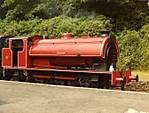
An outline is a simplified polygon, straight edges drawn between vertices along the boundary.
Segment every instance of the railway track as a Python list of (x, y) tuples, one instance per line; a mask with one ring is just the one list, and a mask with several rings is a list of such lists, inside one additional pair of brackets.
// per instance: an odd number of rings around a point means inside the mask
[(142, 92), (146, 92), (149, 93), (149, 81), (140, 81), (138, 82), (131, 82), (127, 84), (126, 83), (126, 87), (125, 90), (132, 91)]
[[(132, 81), (134, 82), (130, 82), (126, 84), (124, 91), (131, 91), (140, 92), (144, 92), (149, 93), (149, 81), (138, 81), (140, 82)], [(70, 86), (77, 87), (92, 88), (98, 88), (98, 86), (96, 85), (89, 87), (88, 85), (88, 87), (84, 85), (72, 84), (74, 85), (67, 83), (67, 84), (64, 82), (60, 83), (54, 83), (51, 85), (59, 85)], [(111, 87), (109, 88), (101, 88), (99, 89), (104, 89), (117, 90), (121, 90), (121, 87)], [(35, 82), (38, 83), (43, 83), (44, 85), (44, 82), (38, 81)]]
[[(87, 84), (79, 84), (74, 82), (68, 81), (55, 81), (57, 80), (53, 81), (49, 81), (40, 79), (41, 80), (37, 79), (35, 81), (35, 79), (32, 81), (25, 81), (28, 82), (35, 83), (48, 84), (55, 85), (70, 86), (77, 87), (92, 88), (98, 88), (98, 84), (94, 84), (91, 86), (90, 86)], [(149, 93), (149, 81), (141, 81), (135, 82), (137, 81), (131, 81), (133, 82), (126, 83), (124, 90), (127, 91), (143, 92)], [(104, 89), (117, 90), (121, 90), (121, 87), (103, 87), (105, 88), (101, 88), (99, 89)], [(11, 81), (18, 81), (17, 79), (13, 78), (12, 77)]]

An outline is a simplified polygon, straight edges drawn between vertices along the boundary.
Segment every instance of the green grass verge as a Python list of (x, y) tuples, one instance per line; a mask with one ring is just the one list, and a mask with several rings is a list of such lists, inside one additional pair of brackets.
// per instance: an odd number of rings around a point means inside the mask
[(136, 70), (132, 71), (133, 76), (134, 75), (137, 75), (138, 73), (139, 77), (140, 80), (149, 81), (149, 70)]

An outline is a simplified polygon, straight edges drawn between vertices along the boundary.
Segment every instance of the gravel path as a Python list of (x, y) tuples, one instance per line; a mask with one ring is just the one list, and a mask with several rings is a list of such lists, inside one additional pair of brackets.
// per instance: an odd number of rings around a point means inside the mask
[[(113, 91), (109, 90), (94, 89), (70, 87), (64, 86), (58, 86), (39, 84), (13, 82), (11, 81), (0, 81), (0, 113), (127, 113), (131, 112), (132, 113), (141, 113), (141, 111), (144, 113), (149, 113), (149, 94), (145, 93), (131, 92)], [(136, 111), (137, 112), (132, 112), (132, 111)]]
[(129, 82), (126, 86), (126, 90), (131, 91), (144, 92), (145, 92), (149, 93), (149, 81), (140, 81), (138, 82)]

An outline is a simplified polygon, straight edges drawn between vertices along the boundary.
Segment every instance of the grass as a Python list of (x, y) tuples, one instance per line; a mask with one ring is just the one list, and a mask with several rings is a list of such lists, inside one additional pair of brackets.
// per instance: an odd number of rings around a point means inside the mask
[(149, 70), (136, 70), (132, 71), (133, 76), (134, 75), (138, 75), (137, 74), (139, 75), (139, 80), (148, 81), (149, 81)]

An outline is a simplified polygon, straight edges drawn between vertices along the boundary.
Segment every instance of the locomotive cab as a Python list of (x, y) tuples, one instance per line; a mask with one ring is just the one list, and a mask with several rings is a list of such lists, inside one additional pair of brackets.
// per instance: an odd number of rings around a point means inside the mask
[(15, 67), (22, 68), (20, 67), (24, 68), (31, 67), (30, 57), (29, 59), (28, 54), (29, 49), (32, 44), (34, 40), (42, 39), (42, 37), (36, 36), (33, 37), (25, 37), (15, 38), (11, 38), (7, 41), (6, 45), (8, 45), (2, 49), (2, 66), (5, 67)]
[(16, 40), (12, 40), (10, 44), (11, 46), (12, 54), (13, 58), (12, 59), (12, 63), (13, 65), (11, 66), (16, 67), (18, 66), (18, 53), (23, 51), (24, 45), (23, 39), (14, 39)]
[(2, 65), (4, 68), (7, 67), (13, 67), (26, 66), (25, 61), (26, 63), (27, 57), (27, 38), (11, 38), (7, 41), (6, 45), (8, 45), (2, 49)]

